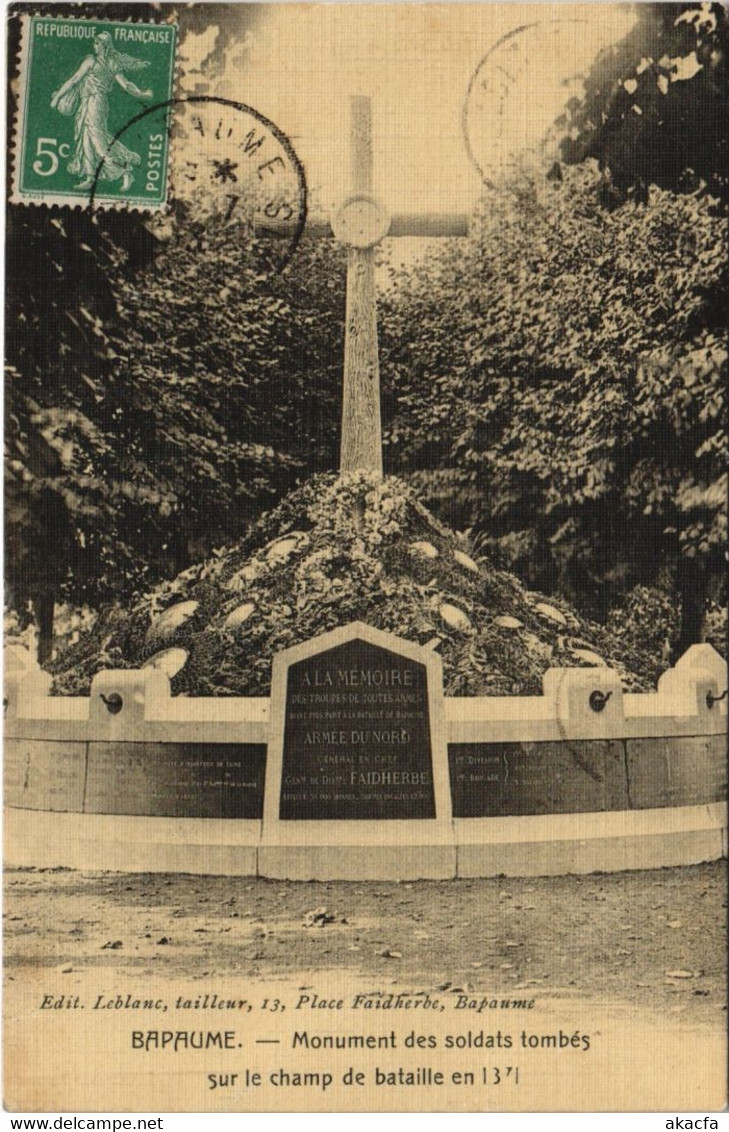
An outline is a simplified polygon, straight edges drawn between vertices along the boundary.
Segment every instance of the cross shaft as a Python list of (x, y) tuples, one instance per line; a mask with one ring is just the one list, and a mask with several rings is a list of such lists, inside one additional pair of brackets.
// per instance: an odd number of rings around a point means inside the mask
[[(380, 477), (383, 471), (380, 410), (380, 389), (374, 266), (374, 247), (385, 237), (462, 237), (468, 235), (468, 216), (453, 213), (401, 214), (388, 219), (379, 203), (371, 196), (373, 175), (371, 99), (366, 96), (351, 96), (351, 142), (350, 153), (352, 196), (348, 197), (330, 222), (322, 218), (307, 219), (306, 236), (338, 239), (348, 246), (340, 472), (366, 470)], [(273, 238), (289, 236), (290, 230), (273, 224), (264, 233)]]

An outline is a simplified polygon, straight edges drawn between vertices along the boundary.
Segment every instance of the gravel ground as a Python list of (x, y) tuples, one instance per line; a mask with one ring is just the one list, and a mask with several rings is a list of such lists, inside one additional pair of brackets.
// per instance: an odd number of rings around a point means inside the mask
[(96, 873), (67, 870), (7, 869), (4, 914), (6, 978), (23, 980), (22, 968), (68, 975), (80, 972), (174, 980), (226, 975), (287, 980), (325, 971), (453, 994), (535, 995), (540, 999), (580, 999), (682, 1015), (693, 1024), (722, 1025), (726, 1017), (726, 869), (723, 862), (688, 867), (584, 876), (401, 883), (363, 882), (309, 883), (243, 878)]

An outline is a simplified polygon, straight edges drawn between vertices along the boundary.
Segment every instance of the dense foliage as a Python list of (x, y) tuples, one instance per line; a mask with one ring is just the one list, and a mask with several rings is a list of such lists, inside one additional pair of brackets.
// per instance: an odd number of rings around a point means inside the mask
[[(300, 250), (301, 275), (276, 279), (262, 291), (266, 252), (252, 242), (249, 230), (212, 214), (207, 225), (194, 224), (182, 206), (168, 220), (166, 233), (138, 213), (7, 206), (6, 467), (7, 580), (10, 603), (23, 612), (31, 600), (37, 616), (52, 615), (53, 599), (98, 605), (177, 570), (223, 537), (239, 530), (292, 483), (303, 466), (330, 465), (333, 430), (331, 380), (336, 384), (343, 283), (336, 256), (324, 247)], [(255, 12), (205, 5), (183, 12), (183, 30), (197, 35), (218, 19), (217, 49), (257, 17)], [(33, 5), (16, 5), (9, 17), (8, 120), (15, 112), (20, 14), (39, 10)], [(115, 18), (159, 18), (156, 5), (118, 4)], [(110, 16), (107, 4), (84, 4), (73, 11), (83, 17)], [(68, 14), (68, 6), (50, 4), (44, 14)], [(306, 369), (293, 365), (292, 357), (300, 352)], [(301, 351), (302, 333), (310, 345)]]
[[(112, 392), (115, 376), (113, 333), (116, 305), (111, 276), (119, 247), (123, 247), (128, 264), (136, 270), (149, 262), (153, 242), (141, 216), (107, 213), (93, 218), (87, 210), (10, 205), (6, 214), (6, 346), (5, 427), (6, 577), (11, 602), (21, 610), (30, 599), (38, 607), (74, 575), (81, 589), (98, 574), (102, 590), (114, 563), (104, 563), (104, 530), (114, 522), (113, 488), (107, 491), (103, 472), (114, 468), (112, 416), (107, 397)], [(34, 4), (16, 4), (8, 13), (8, 54), (7, 121), (14, 119), (19, 88), (17, 71), (21, 15), (40, 11)], [(115, 6), (116, 18), (151, 18), (152, 5), (121, 3)], [(109, 12), (106, 4), (79, 5), (74, 14), (93, 18)], [(46, 15), (68, 15), (68, 5), (50, 3), (40, 10)], [(118, 558), (124, 564), (125, 548), (121, 545)], [(8, 148), (8, 181), (11, 155)]]
[(650, 184), (677, 191), (692, 192), (702, 189), (725, 200), (729, 199), (727, 55), (729, 44), (729, 21), (725, 5), (708, 3), (645, 3), (636, 5), (636, 26), (622, 42), (602, 52), (587, 78), (584, 98), (571, 106), (561, 126), (568, 131), (562, 142), (562, 156), (570, 163), (597, 158), (605, 175), (602, 189), (604, 202), (615, 207), (629, 197), (646, 202)]
[[(33, 232), (49, 265), (42, 279), (53, 279), (54, 242), (68, 241), (83, 261), (75, 270), (75, 287), (64, 286), (68, 259), (54, 290), (35, 281), (10, 290), (20, 332), (9, 335), (11, 368), (8, 395), (11, 559), (17, 600), (23, 601), (40, 564), (50, 559), (37, 551), (52, 541), (58, 550), (53, 569), (58, 592), (76, 601), (108, 602), (178, 569), (241, 530), (306, 470), (332, 466), (338, 425), (344, 274), (337, 252), (321, 241), (298, 248), (296, 272), (270, 277), (260, 287), (261, 257), (245, 230), (214, 217), (202, 234), (178, 215), (172, 235), (163, 243), (148, 234), (151, 262), (141, 271), (106, 238), (106, 264), (100, 265), (99, 235), (87, 218), (52, 218), (43, 233)], [(78, 224), (90, 227), (97, 247), (83, 247)], [(30, 357), (30, 347), (40, 339), (39, 357)], [(17, 243), (20, 257), (30, 236)]]
[(723, 398), (727, 353), (723, 331), (727, 298), (726, 225), (709, 198), (652, 190), (648, 205), (628, 204), (615, 213), (601, 207), (599, 177), (590, 165), (565, 170), (561, 180), (546, 180), (526, 171), (512, 190), (489, 194), (468, 249), (460, 243), (436, 250), (415, 268), (397, 274), (382, 318), (386, 383), (394, 392), (387, 438), (390, 465), (408, 468), (424, 494), (455, 525), (476, 527), (488, 545), (533, 583), (573, 598), (602, 620), (612, 602), (636, 584), (674, 581), (678, 563), (690, 563), (703, 581), (720, 568), (726, 526)]
[(629, 690), (649, 688), (661, 670), (660, 658), (583, 620), (564, 603), (551, 604), (485, 559), (477, 563), (465, 551), (464, 543), (434, 519), (406, 486), (392, 476), (382, 481), (360, 472), (340, 478), (316, 476), (235, 543), (123, 608), (118, 606), (101, 617), (91, 633), (62, 655), (53, 667), (56, 692), (87, 694), (94, 674), (101, 669), (151, 665), (171, 675), (173, 693), (192, 695), (268, 695), (273, 657), (282, 650), (357, 619), (438, 650), (443, 659), (445, 692), (452, 695), (541, 693), (541, 676), (550, 665), (592, 666), (607, 663), (620, 672)]
[(158, 538), (177, 548), (173, 566), (179, 569), (215, 546), (236, 537), (302, 475), (334, 466), (339, 423), (344, 289), (343, 258), (328, 242), (306, 241), (297, 249), (295, 267), (282, 275), (261, 275), (267, 252), (264, 241), (251, 242), (243, 228), (214, 216), (201, 233), (181, 219), (139, 288), (135, 279), (122, 280), (117, 294), (129, 332), (126, 379), (130, 393), (117, 425), (132, 430), (140, 456), (155, 464), (155, 499), (163, 515)]
[[(555, 167), (549, 180), (527, 169), (508, 186), (486, 195), (470, 241), (442, 245), (414, 268), (395, 271), (380, 310), (386, 460), (393, 471), (407, 471), (420, 494), (452, 526), (469, 529), (497, 563), (612, 626), (619, 637), (639, 633), (663, 659), (700, 636), (706, 607), (717, 608), (726, 522), (724, 384), (726, 375), (727, 227), (720, 200), (726, 196), (726, 13), (718, 5), (645, 5), (628, 39), (601, 57), (587, 80), (585, 101), (570, 108), (562, 156), (577, 166)], [(47, 637), (50, 598), (99, 605), (124, 600), (239, 537), (257, 516), (311, 472), (337, 466), (344, 289), (344, 256), (329, 241), (304, 242), (284, 275), (272, 274), (268, 251), (241, 223), (213, 211), (202, 225), (180, 203), (162, 226), (140, 216), (9, 206), (7, 245), (7, 576), (12, 604), (45, 608)], [(196, 34), (221, 15), (217, 5), (184, 10)], [(17, 17), (10, 18), (9, 57), (17, 56)], [(680, 593), (681, 623), (665, 593)], [(236, 32), (230, 27), (216, 39), (217, 50)], [(87, 4), (86, 16), (106, 9)]]

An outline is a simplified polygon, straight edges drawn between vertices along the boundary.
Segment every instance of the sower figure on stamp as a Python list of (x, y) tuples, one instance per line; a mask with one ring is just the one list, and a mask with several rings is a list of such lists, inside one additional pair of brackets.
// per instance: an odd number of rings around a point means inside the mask
[(115, 82), (126, 92), (136, 98), (147, 100), (153, 97), (152, 89), (141, 90), (124, 75), (123, 71), (137, 71), (148, 67), (150, 63), (116, 51), (109, 33), (102, 32), (94, 40), (94, 55), (87, 56), (76, 71), (52, 96), (50, 105), (66, 116), (75, 115), (74, 134), (75, 150), (68, 171), (83, 178), (77, 188), (90, 188), (97, 176), (100, 180), (113, 181), (121, 179), (121, 191), (127, 191), (133, 183), (133, 170), (141, 161), (140, 156), (113, 138), (108, 128), (108, 96)]

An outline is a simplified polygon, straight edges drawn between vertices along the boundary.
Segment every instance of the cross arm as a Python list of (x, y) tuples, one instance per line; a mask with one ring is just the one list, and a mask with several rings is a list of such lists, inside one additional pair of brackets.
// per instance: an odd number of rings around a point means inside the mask
[[(387, 237), (415, 237), (426, 238), (467, 237), (469, 229), (469, 216), (465, 214), (439, 212), (437, 213), (409, 213), (395, 214), (392, 218)], [(334, 238), (330, 221), (324, 216), (315, 216), (307, 219), (303, 236), (319, 238)], [(291, 238), (291, 224), (281, 224), (269, 223), (257, 229), (257, 234), (271, 238)]]
[(393, 215), (387, 237), (422, 237), (426, 238), (447, 237), (464, 237), (468, 235), (469, 227), (469, 216), (465, 214), (449, 213), (406, 213)]

